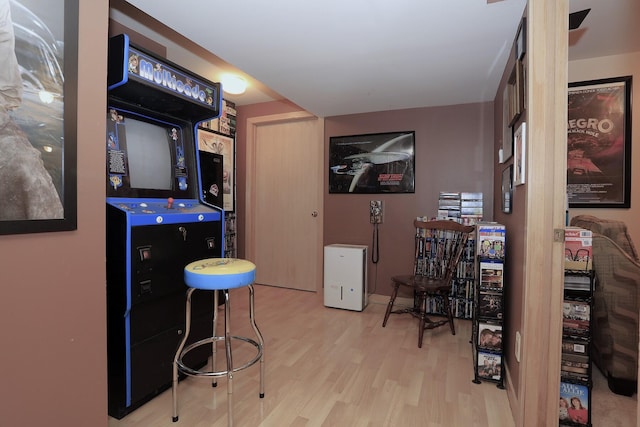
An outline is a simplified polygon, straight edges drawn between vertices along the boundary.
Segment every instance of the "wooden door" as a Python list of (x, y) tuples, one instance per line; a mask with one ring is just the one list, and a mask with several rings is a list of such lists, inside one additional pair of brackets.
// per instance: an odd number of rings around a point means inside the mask
[(247, 126), (247, 212), (246, 254), (257, 266), (256, 283), (317, 292), (322, 288), (322, 214), (323, 178), (323, 120), (305, 112), (296, 112), (248, 119)]

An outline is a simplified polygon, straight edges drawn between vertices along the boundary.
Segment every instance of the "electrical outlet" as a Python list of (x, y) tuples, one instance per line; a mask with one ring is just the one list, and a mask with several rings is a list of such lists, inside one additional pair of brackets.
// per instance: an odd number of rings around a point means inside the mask
[(515, 357), (517, 362), (520, 362), (521, 342), (521, 336), (519, 331), (516, 331), (515, 338)]

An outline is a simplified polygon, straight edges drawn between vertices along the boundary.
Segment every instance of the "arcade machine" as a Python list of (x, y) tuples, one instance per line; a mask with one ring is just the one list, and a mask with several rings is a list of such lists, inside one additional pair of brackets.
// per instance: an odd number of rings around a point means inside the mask
[[(126, 34), (109, 39), (107, 131), (106, 140), (107, 186), (107, 227), (108, 399), (108, 414), (119, 419), (171, 386), (173, 358), (185, 326), (185, 285), (183, 279), (183, 267), (194, 260), (222, 256), (224, 213), (222, 208), (222, 157), (197, 150), (196, 131), (199, 121), (218, 117), (221, 106), (221, 85), (209, 81), (130, 43)], [(192, 341), (212, 336), (212, 296), (195, 293), (192, 302)], [(204, 346), (189, 355), (189, 365), (204, 366), (211, 350)]]

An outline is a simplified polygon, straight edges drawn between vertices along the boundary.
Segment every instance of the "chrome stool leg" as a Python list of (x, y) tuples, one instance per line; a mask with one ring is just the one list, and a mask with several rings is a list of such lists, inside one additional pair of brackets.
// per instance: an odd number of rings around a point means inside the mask
[[(219, 291), (214, 291), (213, 319), (213, 326), (212, 324), (213, 332), (213, 337), (216, 337), (218, 319), (219, 315), (218, 316), (219, 300)], [(212, 340), (212, 345), (211, 368), (211, 372), (215, 372), (216, 362), (216, 340)], [(212, 387), (217, 387), (217, 378), (213, 376), (212, 383)]]
[(228, 427), (233, 427), (233, 404), (232, 400), (233, 386), (233, 368), (231, 344), (230, 321), (230, 304), (229, 291), (224, 289), (225, 301), (225, 334), (224, 338), (226, 355), (227, 372), (228, 386), (227, 384), (228, 410)]
[(172, 369), (172, 389), (173, 411), (172, 422), (178, 422), (177, 398), (178, 378), (178, 361), (181, 355), (186, 342), (190, 333), (191, 323), (191, 297), (196, 288), (189, 288), (186, 295), (186, 321), (184, 334), (173, 360)]
[(250, 296), (250, 321), (254, 331), (258, 339), (260, 346), (262, 349), (260, 360), (260, 398), (264, 398), (264, 373), (265, 369), (264, 362), (264, 340), (262, 335), (255, 321), (254, 289), (253, 284), (248, 285)]

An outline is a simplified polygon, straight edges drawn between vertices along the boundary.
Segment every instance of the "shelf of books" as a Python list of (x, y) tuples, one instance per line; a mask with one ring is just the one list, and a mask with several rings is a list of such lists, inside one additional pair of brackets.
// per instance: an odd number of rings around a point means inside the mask
[(492, 222), (478, 222), (476, 226), (476, 253), (477, 285), (474, 297), (475, 301), (475, 308), (473, 312), (472, 347), (473, 347), (474, 383), (480, 383), (484, 381), (496, 382), (498, 387), (504, 388), (502, 364), (503, 350), (502, 339), (503, 331), (504, 271), (506, 230), (504, 225)]
[(565, 262), (562, 337), (561, 372), (559, 415), (559, 426), (591, 426), (591, 396), (592, 384), (590, 352), (592, 320), (591, 316), (594, 286), (595, 281), (591, 263), (591, 231), (568, 226), (565, 230)]

